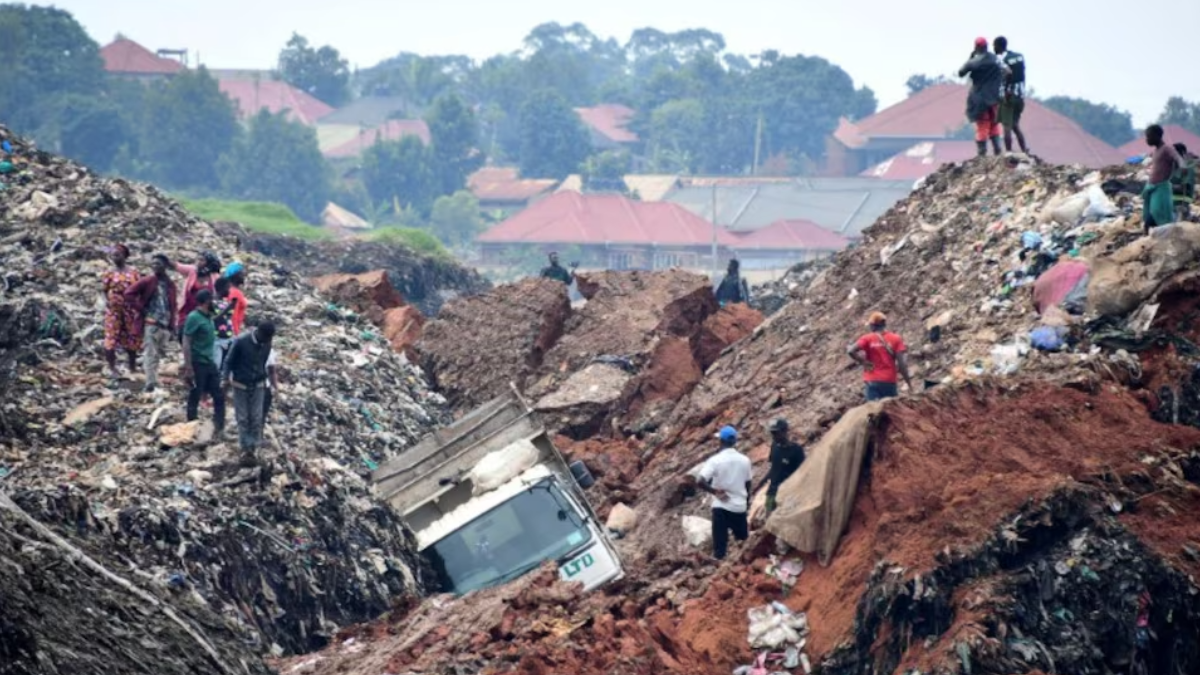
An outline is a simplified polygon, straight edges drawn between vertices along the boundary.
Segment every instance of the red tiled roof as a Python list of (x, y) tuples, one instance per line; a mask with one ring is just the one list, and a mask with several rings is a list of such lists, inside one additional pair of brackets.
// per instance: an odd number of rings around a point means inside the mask
[(100, 53), (106, 72), (145, 75), (166, 75), (178, 73), (185, 67), (178, 61), (161, 57), (134, 41), (122, 37), (100, 49)]
[[(1183, 143), (1191, 153), (1200, 153), (1200, 136), (1197, 135), (1178, 125), (1165, 125), (1164, 130), (1164, 137), (1167, 143)], [(1139, 137), (1121, 146), (1118, 150), (1125, 158), (1147, 155), (1150, 151), (1143, 137)]]
[(760, 229), (739, 235), (740, 241), (733, 247), (740, 250), (749, 249), (818, 250), (836, 251), (843, 249), (850, 243), (848, 239), (807, 220), (780, 220)]
[(250, 117), (265, 109), (273, 114), (287, 111), (289, 118), (306, 125), (315, 125), (317, 120), (333, 111), (332, 107), (283, 81), (267, 79), (258, 80), (236, 79), (220, 79), (219, 84), (220, 90), (236, 103), (242, 118)]
[(625, 106), (617, 104), (603, 104), (590, 108), (577, 108), (576, 112), (585, 124), (614, 143), (637, 143), (638, 135), (626, 128), (636, 112)]
[[(614, 194), (584, 194), (566, 191), (555, 193), (490, 229), (478, 238), (479, 243), (629, 244), (644, 245), (709, 246), (713, 237), (713, 225), (677, 204), (666, 202), (639, 202)], [(717, 228), (717, 244), (729, 247), (737, 244), (738, 238), (723, 228)]]
[(524, 202), (554, 188), (558, 181), (551, 179), (520, 179), (517, 167), (483, 167), (468, 178), (468, 186), (474, 196), (481, 202), (491, 201), (496, 202)]
[(862, 176), (892, 180), (917, 180), (934, 172), (944, 164), (963, 161), (974, 157), (977, 151), (974, 141), (925, 141), (917, 144), (905, 151), (861, 173)]
[(429, 129), (425, 121), (419, 120), (390, 120), (376, 128), (364, 131), (351, 140), (333, 148), (326, 150), (323, 154), (328, 158), (345, 158), (359, 156), (379, 140), (396, 141), (408, 136), (416, 136), (424, 143), (428, 145), (431, 140)]
[[(899, 103), (857, 123), (841, 125), (833, 136), (850, 148), (860, 147), (875, 138), (945, 139), (951, 137), (966, 125), (965, 104), (968, 88), (959, 84), (942, 84), (929, 87)], [(1047, 161), (1059, 164), (1081, 164), (1088, 167), (1097, 168), (1122, 163), (1125, 158), (1120, 152), (1086, 132), (1074, 121), (1042, 105), (1035, 100), (1028, 99), (1022, 119), (1022, 129), (1034, 153)]]

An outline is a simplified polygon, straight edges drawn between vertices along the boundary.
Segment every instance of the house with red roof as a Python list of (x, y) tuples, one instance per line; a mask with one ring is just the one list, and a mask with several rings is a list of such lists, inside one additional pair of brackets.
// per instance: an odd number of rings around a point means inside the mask
[(951, 140), (953, 141), (927, 141), (919, 143), (862, 172), (861, 176), (891, 180), (919, 180), (938, 170), (944, 164), (966, 161), (977, 155), (977, 149), (974, 141)]
[(590, 134), (594, 148), (598, 150), (628, 149), (639, 141), (638, 135), (627, 128), (635, 115), (635, 111), (623, 105), (617, 104), (603, 104), (592, 107), (574, 109)]
[[(144, 80), (151, 80), (167, 78), (184, 70), (186, 66), (181, 61), (170, 58), (166, 58), (123, 36), (119, 35), (114, 41), (100, 49), (100, 55), (106, 72), (113, 75)], [(178, 50), (159, 50), (163, 53), (181, 54)]]
[(289, 119), (308, 126), (315, 126), (318, 120), (332, 112), (333, 108), (323, 102), (283, 81), (267, 78), (222, 78), (217, 81), (221, 91), (234, 102), (240, 119), (248, 119), (264, 109), (273, 114), (285, 113)]
[[(959, 139), (968, 122), (965, 115), (965, 103), (969, 88), (959, 84), (939, 84), (927, 88), (899, 103), (857, 122), (842, 120), (837, 129), (826, 141), (826, 171), (829, 175), (850, 176), (863, 173), (898, 155), (907, 153), (918, 144)], [(1061, 164), (1079, 164), (1092, 169), (1121, 163), (1125, 158), (1119, 151), (1083, 130), (1076, 122), (1042, 105), (1035, 100), (1028, 99), (1022, 121), (1022, 128), (1033, 152), (1046, 161)], [(929, 173), (939, 168), (931, 163)]]
[(618, 270), (644, 270), (672, 268), (709, 269), (715, 237), (720, 265), (727, 263), (740, 239), (723, 228), (715, 228), (712, 224), (679, 205), (667, 202), (639, 202), (617, 194), (585, 194), (565, 190), (546, 197), (483, 233), (477, 239), (484, 265), (505, 265), (514, 262), (530, 249), (546, 252), (574, 246), (581, 250), (580, 265)]
[(799, 219), (777, 221), (757, 230), (734, 233), (738, 241), (732, 247), (744, 270), (787, 268), (799, 263), (828, 257), (850, 245), (850, 240), (811, 221)]
[(488, 166), (480, 169), (468, 177), (468, 188), (479, 203), (480, 208), (487, 211), (498, 210), (510, 213), (527, 207), (534, 201), (554, 190), (559, 181), (552, 179), (531, 179), (521, 178), (517, 167), (500, 167)]
[(409, 136), (417, 138), (427, 145), (431, 142), (430, 130), (424, 120), (416, 119), (393, 119), (373, 128), (350, 129), (350, 133), (342, 137), (334, 137), (320, 133), (331, 129), (318, 129), (318, 136), (323, 155), (329, 159), (352, 159), (360, 156), (378, 141), (397, 141)]
[[(1178, 125), (1164, 125), (1164, 139), (1168, 144), (1183, 143), (1191, 153), (1200, 154), (1200, 136)], [(1150, 149), (1143, 137), (1139, 137), (1121, 146), (1118, 150), (1125, 158), (1149, 155)]]

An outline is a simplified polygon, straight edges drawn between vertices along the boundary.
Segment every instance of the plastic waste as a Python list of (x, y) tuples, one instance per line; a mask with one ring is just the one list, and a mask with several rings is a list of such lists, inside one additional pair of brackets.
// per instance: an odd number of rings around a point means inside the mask
[(1023, 248), (1027, 250), (1034, 250), (1040, 248), (1043, 241), (1042, 237), (1038, 232), (1028, 231), (1022, 234), (1021, 239)]
[(748, 610), (747, 614), (749, 622), (748, 639), (751, 647), (758, 649), (763, 648), (776, 649), (799, 644), (808, 630), (806, 614), (800, 613), (781, 614), (772, 604)]
[(1065, 340), (1067, 333), (1066, 327), (1056, 326), (1039, 326), (1031, 331), (1030, 336), (1031, 343), (1034, 348), (1045, 351), (1055, 351), (1061, 349), (1065, 344)]
[(686, 515), (682, 517), (682, 525), (687, 542), (690, 546), (698, 548), (705, 546), (711, 541), (711, 534), (712, 524), (711, 520), (694, 516)]
[(6, 161), (0, 161), (0, 174), (7, 174), (12, 172), (15, 168), (13, 164), (9, 161), (5, 160)]
[(468, 476), (473, 486), (473, 493), (478, 495), (495, 489), (515, 478), (535, 464), (538, 457), (538, 449), (528, 440), (520, 440), (502, 449), (490, 453), (482, 458), (470, 472)]
[(1099, 185), (1092, 185), (1086, 192), (1087, 197), (1089, 202), (1083, 214), (1086, 219), (1098, 220), (1114, 216), (1119, 212), (1115, 205)]

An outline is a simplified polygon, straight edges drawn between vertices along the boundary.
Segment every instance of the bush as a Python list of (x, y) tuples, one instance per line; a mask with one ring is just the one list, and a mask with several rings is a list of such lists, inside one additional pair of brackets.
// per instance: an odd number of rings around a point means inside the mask
[(287, 207), (281, 204), (264, 202), (234, 201), (214, 199), (180, 199), (180, 203), (191, 212), (209, 221), (227, 221), (236, 222), (253, 232), (265, 234), (286, 235), (308, 240), (316, 240), (332, 238), (331, 234), (322, 228), (307, 224), (300, 219)]
[(373, 231), (363, 236), (364, 239), (377, 242), (402, 245), (418, 253), (439, 258), (450, 258), (449, 253), (435, 236), (424, 230), (407, 227), (385, 227)]

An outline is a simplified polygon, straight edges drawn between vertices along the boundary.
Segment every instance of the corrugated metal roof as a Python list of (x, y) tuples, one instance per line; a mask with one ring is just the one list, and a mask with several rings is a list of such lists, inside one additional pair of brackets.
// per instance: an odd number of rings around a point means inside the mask
[[(637, 196), (641, 201), (650, 202), (662, 201), (670, 191), (680, 184), (680, 178), (674, 175), (640, 174), (630, 174), (623, 177), (623, 181), (628, 189), (632, 192), (636, 192)], [(578, 174), (571, 174), (560, 183), (556, 191), (568, 191), (583, 192), (583, 178)]]
[(468, 186), (474, 196), (481, 202), (523, 202), (553, 189), (558, 181), (551, 179), (521, 179), (517, 167), (483, 167), (468, 178)]
[(734, 248), (738, 250), (761, 249), (819, 251), (839, 251), (849, 245), (850, 240), (836, 233), (830, 231), (811, 221), (795, 219), (797, 220), (780, 220), (760, 229), (749, 232), (740, 233), (739, 242)]
[(358, 126), (375, 127), (384, 123), (395, 114), (404, 112), (410, 107), (406, 98), (398, 96), (365, 96), (351, 102), (329, 114), (322, 122), (330, 124), (341, 124)]
[(346, 229), (369, 229), (371, 226), (367, 221), (350, 211), (330, 201), (322, 212), (322, 222), (324, 226)]
[[(856, 237), (895, 204), (912, 192), (913, 182), (859, 177), (794, 179), (783, 183), (716, 185), (717, 223), (735, 231), (757, 230), (780, 220), (808, 220), (845, 237)], [(679, 204), (703, 218), (711, 220), (713, 213), (713, 187), (683, 187), (670, 192), (665, 201)]]
[[(480, 243), (594, 244), (701, 246), (710, 244), (713, 238), (713, 225), (676, 204), (664, 202), (639, 202), (620, 195), (606, 194), (581, 194), (574, 192), (557, 192), (488, 230), (477, 239)], [(718, 227), (716, 234), (718, 245), (729, 246), (736, 244), (738, 238)]]
[(285, 111), (290, 119), (311, 126), (316, 124), (318, 120), (333, 111), (332, 107), (283, 81), (271, 80), (221, 79), (218, 83), (221, 91), (234, 101), (242, 118), (250, 117), (265, 109), (274, 115)]
[(106, 72), (142, 75), (170, 75), (184, 70), (184, 66), (178, 61), (161, 57), (139, 44), (127, 38), (122, 37), (100, 49), (100, 53)]
[[(1178, 125), (1165, 125), (1164, 130), (1164, 137), (1167, 143), (1183, 143), (1191, 153), (1200, 153), (1200, 135), (1195, 134)], [(1145, 141), (1144, 136), (1133, 140), (1117, 149), (1124, 157), (1143, 156), (1148, 154), (1152, 151)]]
[(916, 181), (936, 171), (944, 164), (964, 161), (977, 155), (977, 150), (974, 141), (934, 141), (919, 143), (905, 151), (863, 172), (861, 176), (884, 179)]
[(426, 144), (430, 143), (430, 134), (427, 124), (422, 120), (390, 120), (373, 129), (361, 130), (349, 140), (339, 145), (322, 151), (325, 156), (332, 159), (355, 157), (359, 156), (379, 140), (395, 141), (408, 136), (416, 136)]

